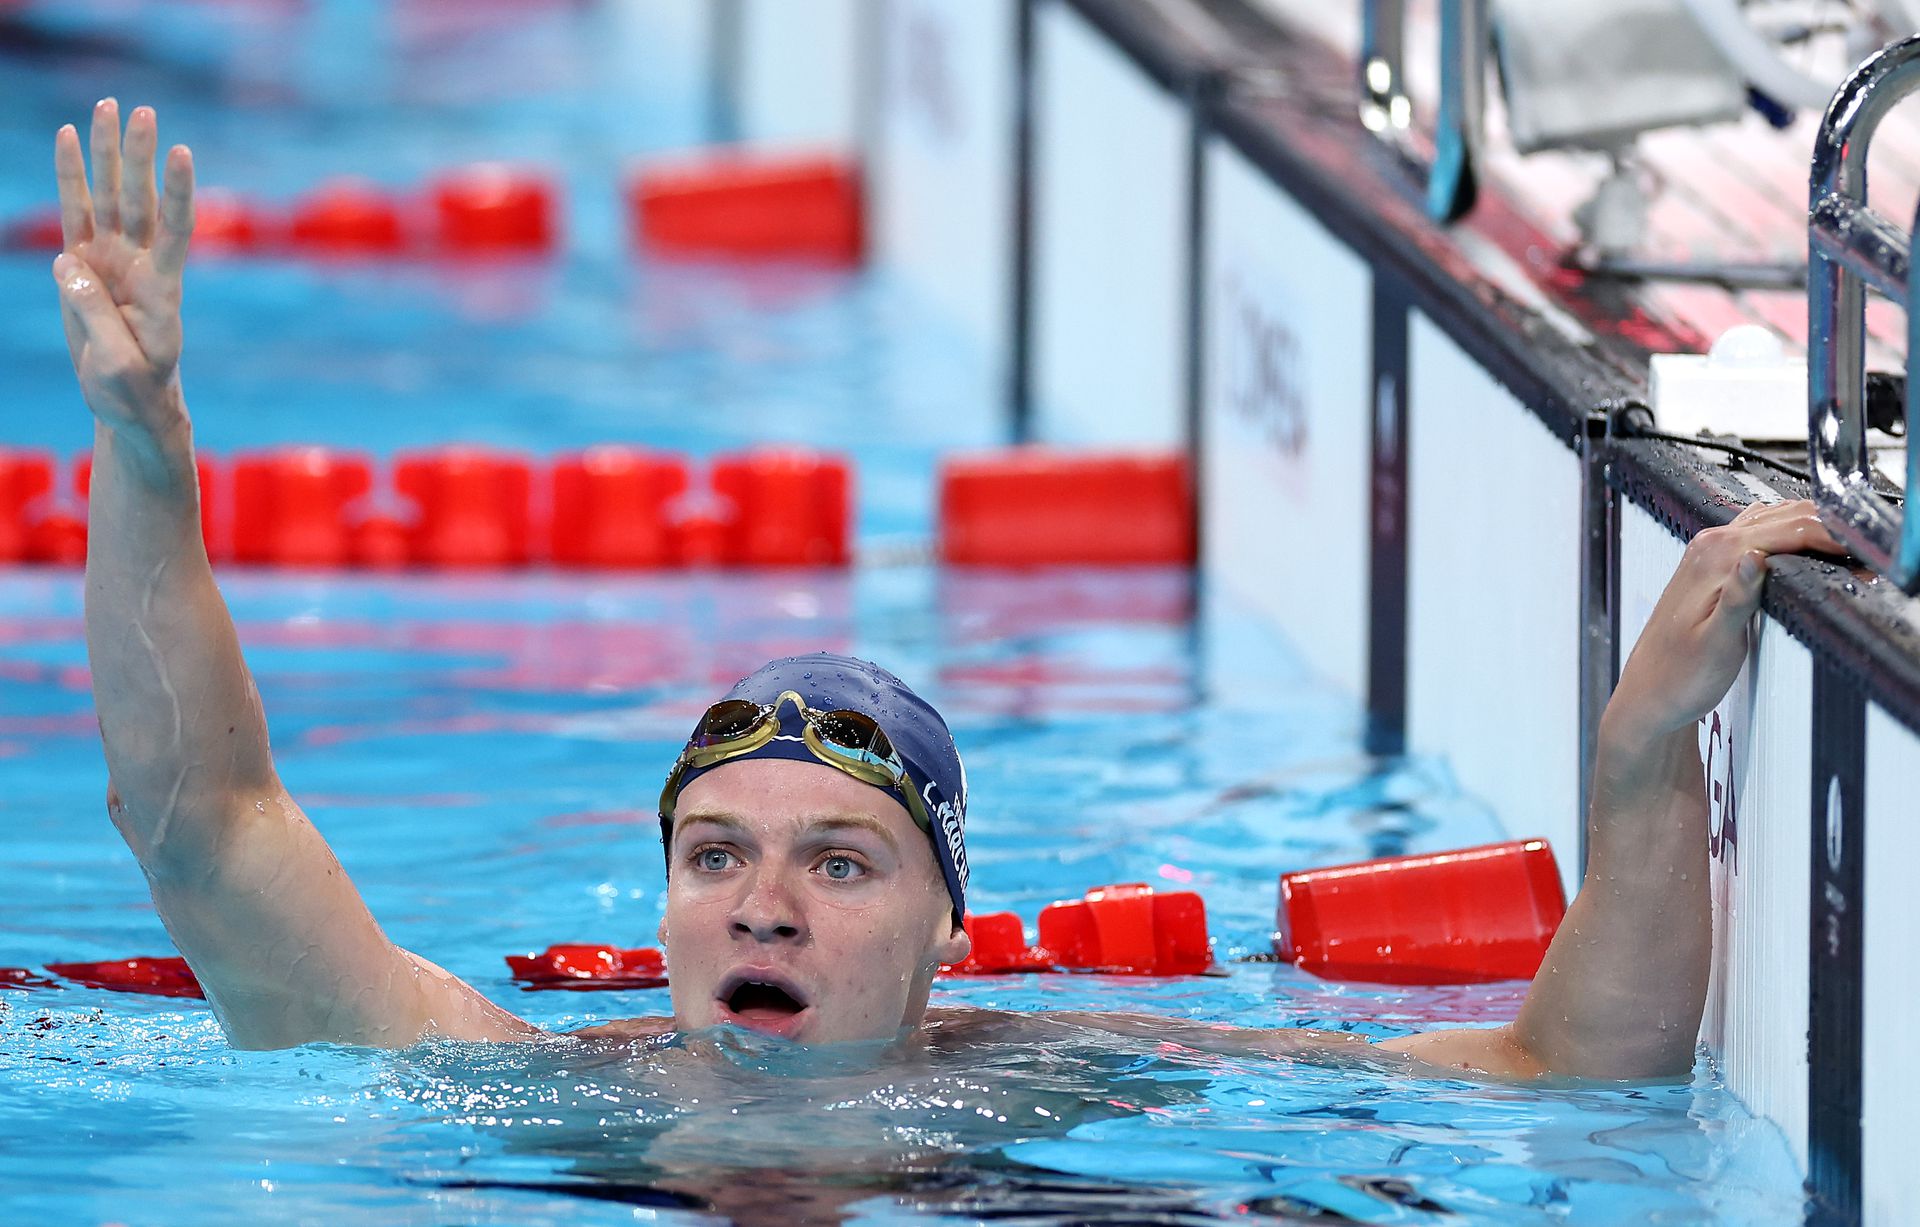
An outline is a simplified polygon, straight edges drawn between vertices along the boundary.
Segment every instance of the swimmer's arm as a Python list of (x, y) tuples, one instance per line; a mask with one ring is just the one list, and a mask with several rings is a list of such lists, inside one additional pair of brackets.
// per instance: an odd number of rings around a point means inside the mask
[[(1759, 608), (1769, 554), (1806, 549), (1840, 553), (1809, 502), (1749, 507), (1732, 524), (1698, 534), (1653, 612), (1602, 718), (1589, 816), (1588, 866), (1583, 889), (1569, 908), (1515, 1022), (1496, 1028), (1443, 1030), (1379, 1042), (1370, 1051), (1411, 1059), (1404, 1071), (1417, 1075), (1475, 1073), (1522, 1079), (1551, 1076), (1622, 1080), (1683, 1077), (1691, 1071), (1709, 975), (1712, 935), (1707, 852), (1707, 807), (1695, 725), (1726, 693), (1746, 659), (1748, 626)], [(1357, 1037), (1303, 1030), (1253, 1030), (1139, 1016), (1093, 1015), (1053, 1017), (1208, 1051), (1310, 1058), (1315, 1054), (1362, 1056), (1368, 1045)]]
[(1712, 927), (1707, 840), (1708, 811), (1695, 724), (1718, 704), (1747, 658), (1750, 620), (1759, 610), (1769, 554), (1807, 549), (1841, 553), (1809, 502), (1748, 507), (1731, 524), (1698, 533), (1649, 619), (1601, 720), (1588, 824), (1588, 866), (1582, 890), (1567, 911), (1515, 1022), (1493, 1031), (1441, 1031), (1380, 1044), (1435, 1064), (1516, 1076), (1550, 1074), (1607, 1079), (1675, 1078), (1691, 1072), (1710, 971)]
[(64, 326), (84, 397), (96, 420), (85, 593), (85, 623), (95, 700), (109, 771), (109, 814), (144, 869), (162, 920), (201, 981), (231, 1041), (240, 1047), (282, 1047), (316, 1040), (385, 1045), (407, 1044), (429, 1031), (468, 1038), (516, 1038), (534, 1032), (449, 975), (388, 942), (324, 841), (282, 786), (271, 759), (263, 711), (203, 547), (191, 428), (179, 380), (181, 278), (192, 221), (192, 164), (184, 146), (169, 152), (161, 198), (154, 195), (155, 120), (150, 109), (136, 110), (125, 135), (125, 183), (117, 105), (97, 106), (93, 121), (94, 190), (90, 191), (76, 131), (65, 127), (55, 141), (64, 249), (55, 266)]
[(1182, 1048), (1221, 1056), (1311, 1058), (1331, 1055), (1356, 1059), (1377, 1050), (1365, 1037), (1348, 1033), (1305, 1028), (1248, 1028), (1231, 1024), (1126, 1012), (1084, 1011), (1051, 1011), (1009, 1016), (1046, 1025), (1083, 1028), (1131, 1038), (1176, 1045)]

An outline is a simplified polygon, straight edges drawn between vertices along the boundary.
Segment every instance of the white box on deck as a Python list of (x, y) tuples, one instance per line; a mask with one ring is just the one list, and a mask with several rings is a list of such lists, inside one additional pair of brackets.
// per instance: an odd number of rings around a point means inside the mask
[(1654, 354), (1650, 366), (1649, 397), (1658, 430), (1691, 437), (1703, 431), (1755, 441), (1805, 441), (1808, 433), (1807, 369), (1804, 358), (1788, 356), (1776, 334), (1756, 325), (1740, 325), (1725, 332), (1706, 354)]

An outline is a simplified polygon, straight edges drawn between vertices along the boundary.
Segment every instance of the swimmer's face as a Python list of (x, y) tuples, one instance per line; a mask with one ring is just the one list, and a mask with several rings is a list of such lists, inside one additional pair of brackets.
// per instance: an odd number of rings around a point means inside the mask
[(937, 967), (964, 958), (969, 940), (953, 923), (951, 903), (930, 842), (899, 800), (826, 764), (752, 759), (727, 763), (700, 776), (683, 790), (676, 805), (666, 912), (661, 925), (676, 1025), (687, 1030), (727, 1023), (810, 1043), (892, 1039), (920, 1023)]

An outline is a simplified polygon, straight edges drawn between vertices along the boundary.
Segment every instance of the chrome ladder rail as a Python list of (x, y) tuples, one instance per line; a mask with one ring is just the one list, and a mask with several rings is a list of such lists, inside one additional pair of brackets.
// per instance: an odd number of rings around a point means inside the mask
[[(1915, 422), (1920, 385), (1911, 375), (1920, 337), (1920, 312), (1910, 300), (1910, 260), (1914, 231), (1920, 231), (1920, 213), (1907, 233), (1867, 207), (1867, 156), (1873, 134), (1886, 114), (1920, 86), (1920, 35), (1885, 47), (1858, 67), (1832, 98), (1816, 136), (1810, 175), (1808, 305), (1809, 458), (1815, 498), (1829, 530), (1852, 554), (1911, 594), (1920, 588), (1920, 523), (1873, 489), (1866, 441), (1864, 315), (1866, 290), (1869, 286), (1905, 307), (1908, 320), (1907, 421)], [(1920, 480), (1920, 451), (1909, 441), (1907, 461), (1908, 491)]]

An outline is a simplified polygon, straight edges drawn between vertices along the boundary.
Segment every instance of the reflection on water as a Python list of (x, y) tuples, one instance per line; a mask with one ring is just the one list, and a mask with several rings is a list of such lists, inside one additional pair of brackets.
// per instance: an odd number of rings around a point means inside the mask
[(479, 1130), (499, 1143), (493, 1152), (411, 1178), (442, 1189), (530, 1192), (751, 1222), (880, 1220), (906, 1215), (1072, 1222), (1185, 1222), (1251, 1217), (1320, 1222), (1554, 1222), (1577, 1209), (1577, 1221), (1765, 1221), (1798, 1213), (1795, 1191), (1718, 1191), (1700, 1182), (1739, 1161), (1777, 1161), (1771, 1139), (1738, 1124), (1738, 1108), (1712, 1086), (1609, 1089), (1410, 1079), (1398, 1061), (1221, 1057), (1173, 1043), (977, 1012), (947, 1012), (922, 1047), (807, 1049), (729, 1029), (622, 1044), (564, 1039), (529, 1050), (454, 1044), (427, 1045), (385, 1062), (382, 1093), (411, 1103), (425, 1123)]
[(985, 1011), (965, 1011), (927, 1028), (924, 1044), (806, 1048), (731, 1028), (627, 1043), (563, 1040), (527, 1052), (491, 1046), (433, 1045), (396, 1058), (388, 1070), (394, 1090), (443, 1122), (497, 1131), (508, 1161), (540, 1155), (585, 1196), (629, 1201), (666, 1195), (754, 1222), (757, 1208), (804, 1203), (821, 1211), (884, 1194), (910, 1192), (925, 1199), (965, 1184), (964, 1172), (1007, 1167), (997, 1152), (1026, 1140), (1063, 1137), (1079, 1125), (1201, 1103), (1211, 1074), (1198, 1055), (1175, 1049), (1142, 1051), (1074, 1031), (1071, 1042), (1041, 1045), (1029, 1031)]

